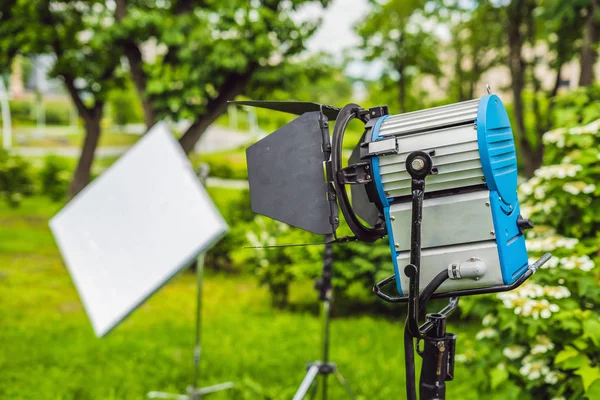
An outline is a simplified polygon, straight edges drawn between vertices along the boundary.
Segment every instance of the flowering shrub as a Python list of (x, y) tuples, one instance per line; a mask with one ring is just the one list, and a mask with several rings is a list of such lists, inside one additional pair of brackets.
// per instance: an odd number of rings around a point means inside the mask
[(481, 391), (494, 394), (494, 398), (546, 399), (559, 400), (584, 399), (600, 399), (600, 297), (599, 270), (596, 266), (600, 243), (600, 121), (584, 121), (582, 126), (552, 130), (542, 137), (546, 147), (544, 165), (536, 171), (534, 177), (520, 185), (520, 198), (523, 203), (522, 214), (534, 220), (536, 227), (526, 235), (529, 255), (537, 257), (546, 252), (552, 252), (553, 256), (528, 282), (516, 290), (489, 296), (473, 298), (464, 302), (464, 309), (468, 314), (481, 316), (484, 327), (473, 339), (459, 339), (457, 360), (473, 371)]

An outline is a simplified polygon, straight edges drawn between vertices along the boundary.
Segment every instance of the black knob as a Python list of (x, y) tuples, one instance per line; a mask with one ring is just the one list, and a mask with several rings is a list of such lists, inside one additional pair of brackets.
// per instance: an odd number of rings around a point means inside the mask
[(521, 233), (524, 233), (525, 230), (532, 229), (534, 226), (533, 222), (529, 219), (525, 218), (523, 218), (520, 214), (517, 219), (517, 224), (518, 228)]

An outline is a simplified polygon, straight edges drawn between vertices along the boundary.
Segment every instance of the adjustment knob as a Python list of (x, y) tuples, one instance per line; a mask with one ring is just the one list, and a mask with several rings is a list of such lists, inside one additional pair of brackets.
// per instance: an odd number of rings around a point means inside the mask
[(524, 233), (525, 230), (532, 229), (534, 226), (533, 222), (529, 219), (525, 218), (523, 218), (520, 214), (517, 219), (517, 226), (520, 232)]

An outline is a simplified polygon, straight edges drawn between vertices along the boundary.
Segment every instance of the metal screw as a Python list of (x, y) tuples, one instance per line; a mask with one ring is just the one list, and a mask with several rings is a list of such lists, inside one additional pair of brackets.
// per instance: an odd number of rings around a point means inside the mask
[(411, 162), (411, 166), (414, 170), (418, 171), (422, 170), (425, 166), (425, 161), (421, 158), (416, 158)]
[(485, 177), (482, 177), (481, 179), (484, 183), (486, 181)]
[(489, 202), (485, 202), (485, 204), (488, 208), (490, 205), (490, 203)]
[(471, 262), (475, 262), (476, 260), (476, 258), (472, 257), (470, 259)]
[(399, 243), (395, 243), (395, 248), (399, 248), (400, 247)]
[(388, 192), (386, 192), (384, 193), (386, 197), (390, 197), (390, 193)]
[(339, 223), (339, 218), (337, 217), (334, 218), (334, 223)]
[(496, 233), (492, 230), (491, 232), (490, 230), (490, 235), (494, 236), (495, 234)]
[(370, 177), (372, 176), (367, 174), (366, 177), (367, 180), (371, 180), (372, 177)]
[(369, 165), (365, 165), (365, 170), (368, 170), (366, 171), (370, 170), (370, 166)]
[(390, 216), (390, 220), (393, 221), (395, 221), (395, 217), (394, 216)]

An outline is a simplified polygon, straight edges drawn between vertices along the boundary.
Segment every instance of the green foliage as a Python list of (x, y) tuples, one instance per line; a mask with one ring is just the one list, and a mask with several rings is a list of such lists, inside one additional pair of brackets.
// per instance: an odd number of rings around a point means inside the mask
[(109, 111), (112, 118), (112, 122), (118, 126), (122, 126), (127, 124), (144, 123), (142, 106), (141, 106), (140, 101), (131, 82), (128, 80), (121, 88), (112, 90), (108, 96)]
[(68, 160), (60, 156), (50, 155), (45, 158), (43, 166), (39, 172), (39, 178), (41, 186), (41, 193), (49, 197), (52, 201), (57, 202), (65, 199), (72, 174), (72, 168)]
[[(256, 82), (255, 72), (262, 70), (273, 70), (284, 64), (288, 58), (304, 50), (304, 42), (316, 29), (316, 21), (295, 22), (291, 14), (304, 4), (318, 3), (312, 0), (274, 1), (268, 2), (236, 0), (227, 2), (209, 1), (202, 4), (174, 2), (170, 3), (144, 3), (128, 2), (126, 14), (120, 21), (115, 33), (119, 41), (131, 46), (154, 38), (160, 51), (155, 59), (144, 62), (143, 71), (147, 76), (146, 94), (151, 101), (158, 118), (171, 117), (176, 120), (187, 118), (195, 120), (214, 111), (209, 105), (230, 99), (243, 91), (251, 81)], [(321, 5), (327, 5), (329, 0), (320, 0)]]
[(260, 283), (266, 285), (270, 291), (273, 305), (282, 309), (288, 305), (288, 301), (290, 284), (299, 278), (312, 277), (316, 276), (322, 265), (322, 246), (297, 246), (289, 247), (284, 245), (297, 244), (318, 243), (320, 237), (316, 236), (263, 216), (256, 216), (252, 225), (246, 228), (246, 246), (255, 248), (241, 248), (234, 250), (232, 255), (233, 261), (239, 265), (245, 265), (257, 276)]
[(247, 171), (245, 153), (244, 149), (229, 151), (215, 153), (207, 153), (190, 155), (194, 165), (198, 165), (200, 163), (205, 163), (209, 165), (210, 169), (210, 176), (225, 179), (233, 179), (244, 180), (248, 178)]
[(533, 256), (552, 251), (553, 257), (532, 279), (517, 290), (492, 297), (471, 299), (464, 304), (471, 314), (484, 315), (483, 324), (487, 327), (476, 336), (479, 340), (475, 354), (470, 357), (469, 367), (477, 371), (491, 371), (490, 375), (478, 374), (482, 390), (493, 390), (508, 399), (502, 390), (516, 390), (520, 399), (535, 398), (596, 399), (600, 385), (600, 315), (598, 311), (600, 304), (599, 270), (596, 266), (600, 249), (600, 187), (596, 186), (600, 180), (599, 158), (600, 150), (600, 119), (581, 126), (572, 126), (576, 123), (588, 122), (595, 114), (593, 101), (598, 89), (590, 89), (586, 92), (572, 93), (558, 99), (557, 121), (565, 126), (546, 133), (543, 138), (546, 149), (545, 165), (536, 170), (534, 177), (520, 185), (523, 214), (533, 219), (537, 226), (527, 237), (528, 252)]
[(24, 100), (11, 100), (9, 104), (10, 107), (11, 117), (14, 121), (24, 121), (33, 122), (35, 119), (33, 113), (33, 108), (34, 106), (32, 101), (23, 99)]
[(369, 61), (379, 60), (384, 62), (385, 68), (383, 76), (379, 81), (386, 84), (381, 88), (381, 92), (391, 91), (397, 94), (397, 104), (401, 113), (414, 109), (416, 105), (409, 96), (419, 96), (415, 93), (411, 95), (412, 84), (417, 76), (430, 75), (437, 77), (442, 76), (438, 57), (439, 45), (437, 38), (434, 34), (424, 29), (423, 25), (416, 22), (418, 18), (423, 16), (423, 11), (426, 2), (421, 0), (391, 0), (383, 4), (375, 3), (370, 13), (356, 28), (362, 40), (361, 48), (365, 53), (365, 59)]
[(46, 124), (51, 125), (69, 125), (70, 121), (71, 109), (70, 110), (71, 105), (63, 101), (44, 101), (45, 120)]
[[(12, 120), (16, 123), (33, 124), (37, 123), (36, 106), (34, 99), (20, 99), (18, 100), (11, 100), (9, 104)], [(70, 107), (72, 106), (65, 101), (59, 101), (54, 100), (50, 101), (44, 101), (45, 123), (49, 125), (66, 125), (70, 124)]]
[(232, 253), (234, 250), (244, 246), (245, 236), (248, 223), (254, 219), (254, 214), (251, 210), (250, 205), (249, 190), (226, 189), (215, 187), (208, 187), (209, 194), (231, 229), (230, 233), (215, 245), (206, 255), (206, 264), (209, 268), (219, 271), (238, 272), (243, 272), (245, 266), (241, 265), (234, 265), (232, 259)]
[[(377, 302), (372, 292), (372, 288), (375, 283), (394, 274), (389, 245), (386, 239), (373, 243), (353, 242), (334, 247), (334, 286), (336, 290), (336, 297), (356, 303), (368, 304)], [(396, 289), (391, 285), (390, 293), (395, 293)]]
[(34, 194), (34, 183), (31, 171), (31, 166), (26, 160), (19, 156), (11, 155), (4, 150), (0, 150), (0, 197), (4, 199), (11, 207), (18, 207), (24, 197)]

